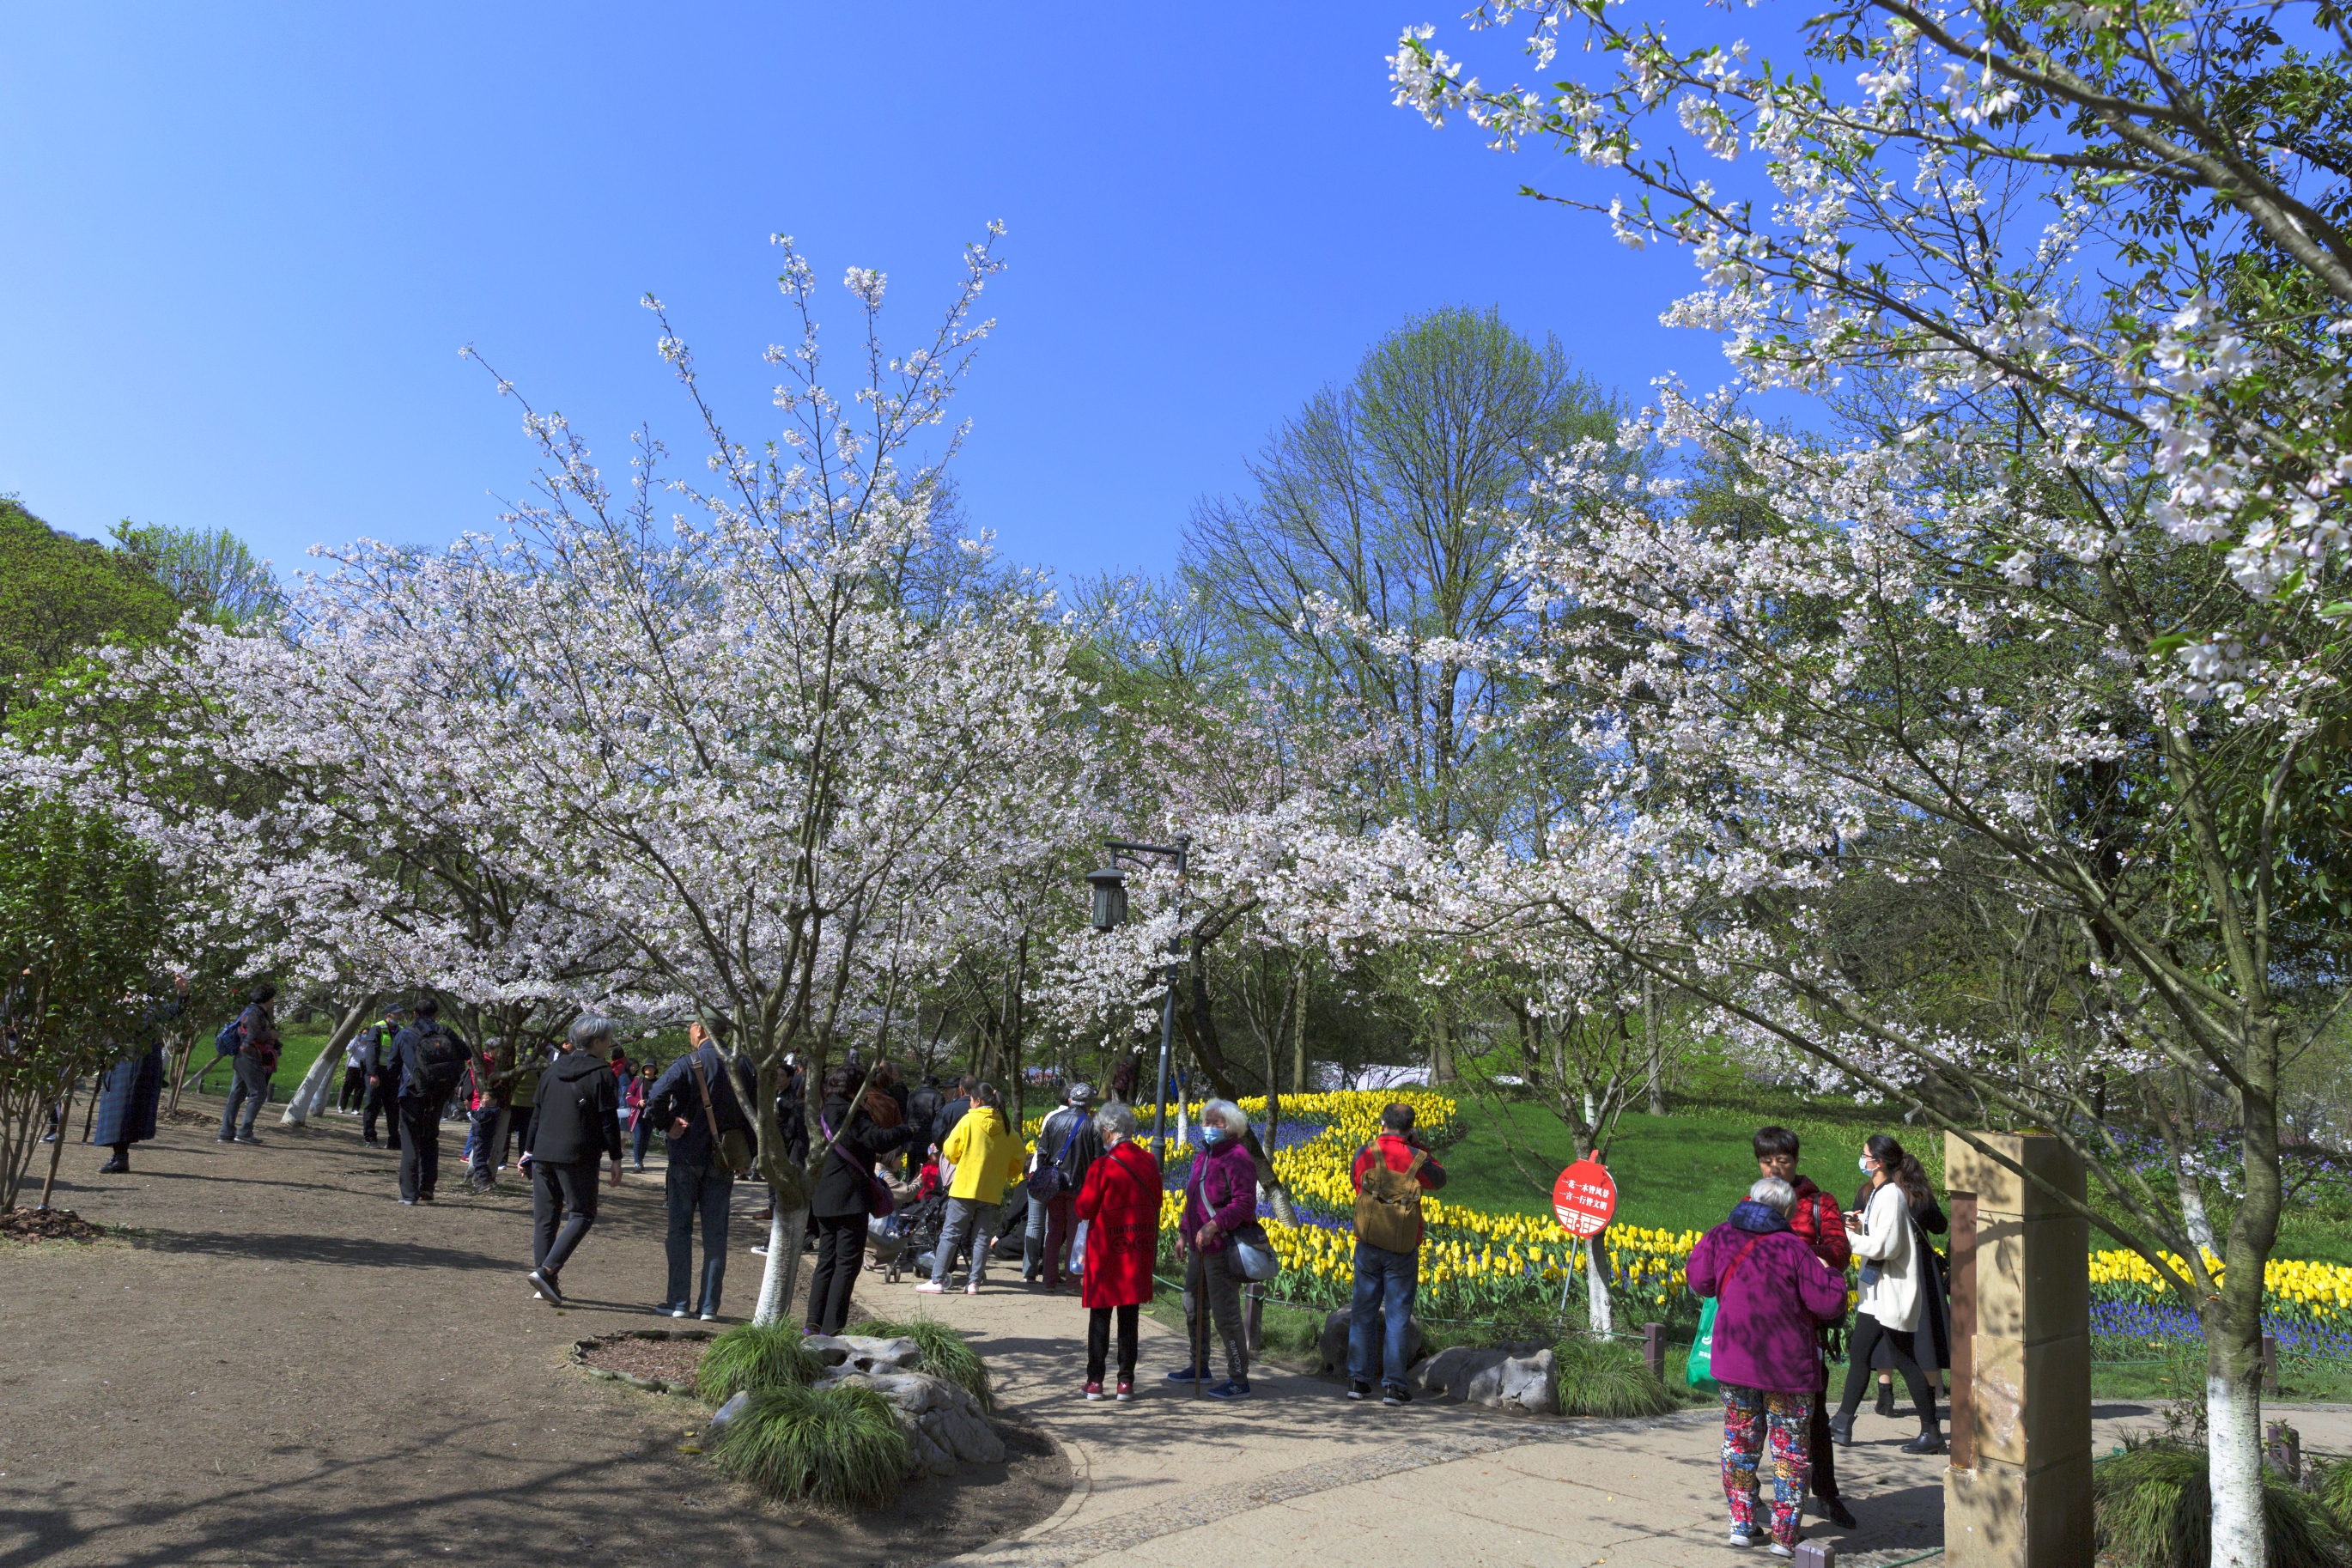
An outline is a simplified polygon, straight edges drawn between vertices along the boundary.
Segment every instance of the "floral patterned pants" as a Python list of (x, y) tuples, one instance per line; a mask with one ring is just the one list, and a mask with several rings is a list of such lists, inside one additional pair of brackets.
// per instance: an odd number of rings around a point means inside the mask
[(1755, 1390), (1726, 1384), (1722, 1479), (1733, 1531), (1754, 1532), (1760, 1472), (1769, 1444), (1772, 1491), (1769, 1534), (1782, 1546), (1795, 1545), (1807, 1483), (1809, 1462), (1808, 1431), (1814, 1395)]

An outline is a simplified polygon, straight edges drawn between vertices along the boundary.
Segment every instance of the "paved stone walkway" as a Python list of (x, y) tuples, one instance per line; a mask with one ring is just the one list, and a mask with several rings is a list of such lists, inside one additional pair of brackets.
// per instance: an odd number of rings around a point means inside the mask
[[(1257, 1397), (1237, 1405), (1194, 1399), (1190, 1384), (1169, 1385), (1163, 1373), (1183, 1357), (1181, 1341), (1147, 1319), (1135, 1403), (1082, 1400), (1084, 1313), (1076, 1300), (1000, 1280), (977, 1296), (918, 1297), (869, 1273), (859, 1288), (860, 1305), (883, 1314), (927, 1310), (968, 1331), (998, 1373), (1001, 1400), (1052, 1432), (1072, 1454), (1081, 1479), (1070, 1502), (1036, 1530), (954, 1560), (960, 1568), (1193, 1568), (1212, 1557), (1223, 1568), (1296, 1568), (1303, 1555), (1320, 1563), (1370, 1562), (1406, 1552), (1416, 1564), (1643, 1564), (1664, 1568), (1720, 1563), (1727, 1546), (1718, 1475), (1719, 1416), (1705, 1408), (1651, 1421), (1549, 1421), (1423, 1402), (1401, 1409), (1346, 1401), (1340, 1384), (1263, 1366), (1254, 1376)], [(1864, 1567), (1915, 1559), (1940, 1546), (1942, 1459), (1900, 1455), (1903, 1426), (1864, 1415), (1860, 1443), (1840, 1454), (1844, 1488), (1862, 1521), (1853, 1532), (1809, 1520), (1807, 1534), (1838, 1541), (1841, 1563)]]

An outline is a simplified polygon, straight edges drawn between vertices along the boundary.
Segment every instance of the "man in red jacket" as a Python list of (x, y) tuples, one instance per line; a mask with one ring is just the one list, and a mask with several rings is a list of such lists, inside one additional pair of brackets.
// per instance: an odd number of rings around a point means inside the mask
[[(1791, 1230), (1811, 1247), (1822, 1263), (1842, 1277), (1851, 1258), (1851, 1246), (1836, 1200), (1797, 1172), (1801, 1142), (1793, 1131), (1773, 1124), (1757, 1130), (1751, 1144), (1761, 1175), (1789, 1181), (1798, 1195), (1789, 1217)], [(1828, 1352), (1832, 1325), (1824, 1325), (1818, 1333), (1822, 1352), (1822, 1386), (1814, 1401), (1809, 1433), (1811, 1486), (1823, 1513), (1841, 1527), (1854, 1528), (1856, 1521), (1839, 1496), (1827, 1418)]]

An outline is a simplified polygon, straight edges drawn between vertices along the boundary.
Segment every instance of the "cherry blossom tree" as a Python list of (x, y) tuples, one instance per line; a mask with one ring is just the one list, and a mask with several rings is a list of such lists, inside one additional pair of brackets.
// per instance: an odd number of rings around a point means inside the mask
[[(775, 1110), (787, 1053), (803, 1051), (820, 1078), (839, 1022), (869, 987), (880, 938), (946, 886), (987, 881), (1034, 851), (1025, 825), (1054, 820), (1063, 796), (1086, 793), (1087, 753), (1073, 720), (1080, 693), (1042, 585), (1030, 580), (980, 595), (910, 602), (898, 566), (929, 542), (929, 514), (960, 426), (920, 463), (911, 443), (945, 421), (945, 407), (988, 325), (971, 313), (997, 263), (986, 243), (970, 247), (965, 283), (928, 342), (896, 356), (881, 342), (882, 275), (852, 268), (846, 281), (865, 317), (862, 387), (846, 405), (824, 386), (810, 266), (782, 240), (798, 343), (769, 352), (782, 370), (780, 437), (757, 449), (736, 442), (701, 393), (691, 357), (656, 301), (663, 351), (701, 420), (710, 450), (708, 483), (659, 478), (660, 444), (641, 437), (628, 489), (614, 492), (560, 415), (525, 412), (544, 459), (540, 495), (512, 513), (510, 539), (462, 541), (438, 566), (443, 624), (466, 659), (497, 670), (506, 695), (453, 717), (494, 773), (497, 806), (541, 874), (600, 912), (649, 974), (644, 1006), (693, 1007), (733, 1021), (726, 1045), (753, 1073), (759, 1171), (771, 1187), (773, 1219), (757, 1320), (775, 1321), (786, 1308), (799, 1257), (810, 1175), (790, 1159)], [(665, 521), (656, 511), (664, 483), (688, 510)]]
[[(1672, 46), (1653, 16), (1546, 2), (1481, 13), (1489, 25), (1519, 19), (1539, 67), (1578, 29), (1611, 68), (1541, 89), (1485, 88), (1415, 27), (1391, 60), (1399, 101), (1437, 119), (1465, 112), (1506, 148), (1546, 137), (1612, 174), (1621, 190), (1561, 197), (1606, 215), (1624, 243), (1686, 247), (1700, 282), (1666, 319), (1721, 334), (1738, 384), (1708, 398), (1669, 383), (1620, 445), (1692, 445), (1739, 477), (1735, 505), (1709, 507), (1671, 482), (1629, 491), (1591, 447), (1565, 458), (1553, 481), (1592, 505), (1569, 526), (1528, 532), (1518, 557), (1538, 603), (1578, 612), (1522, 664), (1612, 763), (1619, 835), (1594, 835), (1533, 901), (1573, 941), (1651, 970), (1770, 1044), (1970, 1136), (1921, 1086), (1957, 1077), (1999, 1122), (2048, 1125), (2084, 1155), (2105, 1191), (2081, 1215), (2147, 1258), (2205, 1323), (2216, 1563), (2263, 1563), (2257, 1356), (2263, 1275), (2279, 1219), (2280, 1064), (2340, 999), (2346, 763), (2342, 481), (2352, 475), (2342, 377), (2352, 292), (2336, 138), (2351, 49), (2290, 46), (2275, 12), (2062, 5), (1925, 10), (1902, 0), (1852, 0), (1805, 23), (1801, 46), (1822, 67), (1776, 70), (1735, 38)], [(2054, 948), (2050, 1004), (2021, 1037), (1994, 1037), (1938, 999), (1932, 973), (1874, 973), (1841, 947), (1838, 914), (1854, 890), (1952, 883), (1962, 871)], [(1736, 395), (1791, 390), (1822, 395), (1835, 436), (1790, 439), (1741, 416)], [(2218, 1110), (2239, 1152), (2225, 1173), (2206, 1167), (2186, 1134)], [(2136, 1098), (2136, 1121), (2168, 1151), (2151, 1180), (2114, 1112)], [(2200, 1250), (2213, 1192), (2232, 1201), (2216, 1269)], [(1622, 923), (1627, 893), (1706, 920)]]

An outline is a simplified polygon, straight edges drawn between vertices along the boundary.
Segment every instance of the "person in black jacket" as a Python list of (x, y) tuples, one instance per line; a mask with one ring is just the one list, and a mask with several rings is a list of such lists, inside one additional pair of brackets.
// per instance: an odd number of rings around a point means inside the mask
[(597, 1216), (597, 1166), (600, 1155), (610, 1159), (612, 1184), (623, 1182), (618, 1080), (609, 1065), (617, 1025), (608, 1017), (584, 1016), (572, 1024), (568, 1049), (541, 1075), (524, 1135), (522, 1159), (530, 1172), (533, 1189), (533, 1268), (526, 1278), (540, 1298), (559, 1308), (565, 1304), (557, 1278)]
[[(717, 1321), (727, 1259), (730, 1197), (735, 1176), (722, 1155), (726, 1133), (751, 1133), (751, 1122), (742, 1107), (751, 1101), (751, 1087), (738, 1081), (719, 1047), (730, 1026), (723, 1017), (705, 1013), (688, 1026), (688, 1051), (671, 1064), (649, 1089), (644, 1113), (667, 1133), (668, 1163), (666, 1184), (667, 1212), (666, 1297), (655, 1311), (676, 1319), (697, 1315), (704, 1321)], [(693, 1231), (698, 1215), (702, 1228), (704, 1264), (698, 1279), (693, 1268)]]
[[(980, 1081), (974, 1077), (967, 1076), (958, 1080), (956, 1096), (942, 1106), (933, 1121), (929, 1134), (930, 1145), (943, 1148), (949, 1136), (972, 1107), (972, 1090)], [(952, 1180), (952, 1163), (943, 1159), (940, 1163), (940, 1177), (943, 1187)]]
[(906, 1106), (908, 1124), (916, 1133), (908, 1147), (907, 1161), (908, 1176), (911, 1180), (933, 1140), (929, 1131), (946, 1104), (947, 1097), (940, 1089), (937, 1074), (927, 1074), (909, 1093)]
[(826, 1073), (818, 1134), (832, 1140), (811, 1204), (818, 1238), (818, 1258), (809, 1289), (806, 1332), (838, 1334), (845, 1325), (855, 1282), (863, 1265), (871, 1211), (871, 1183), (878, 1159), (915, 1140), (919, 1131), (900, 1121), (897, 1103), (885, 1090), (871, 1089), (854, 1106), (849, 1097), (857, 1089), (861, 1075), (844, 1066)]

